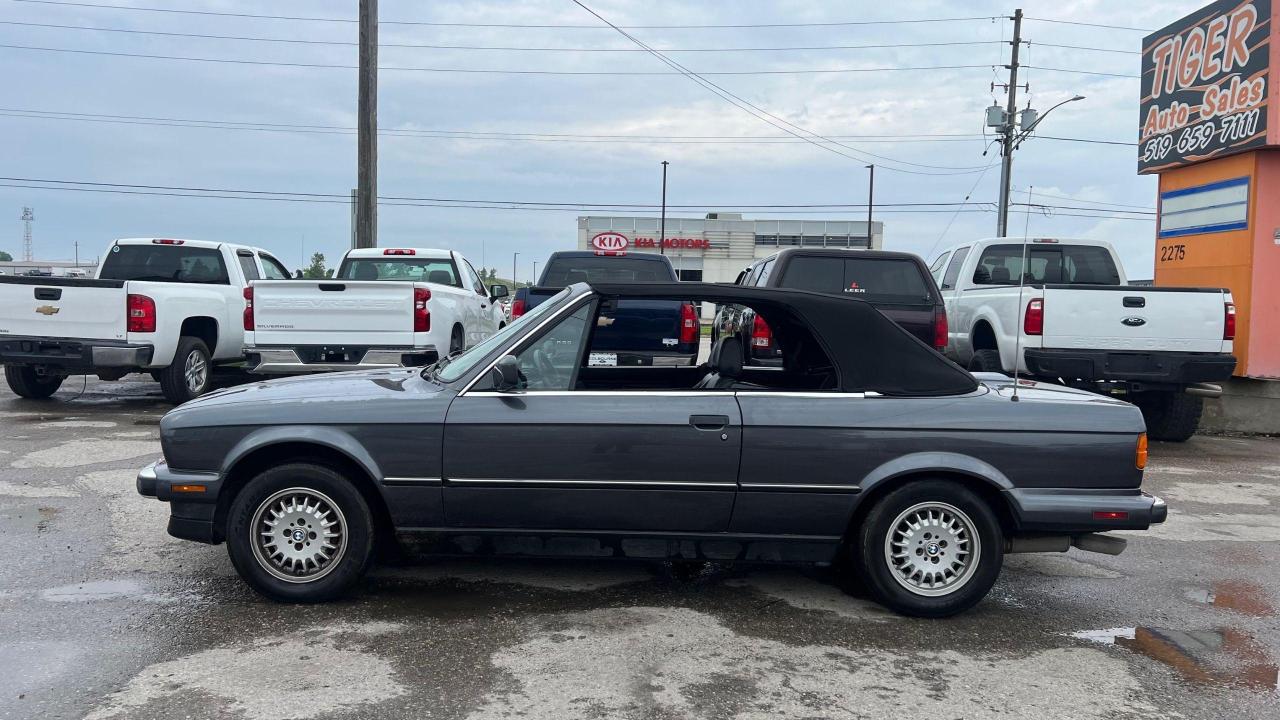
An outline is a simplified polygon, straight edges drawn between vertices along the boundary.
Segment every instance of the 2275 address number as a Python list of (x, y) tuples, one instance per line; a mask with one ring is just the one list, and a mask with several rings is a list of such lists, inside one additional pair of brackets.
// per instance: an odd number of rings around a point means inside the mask
[(1177, 244), (1175, 245), (1165, 245), (1160, 247), (1160, 262), (1166, 262), (1171, 261), (1184, 260), (1186, 256), (1185, 244)]

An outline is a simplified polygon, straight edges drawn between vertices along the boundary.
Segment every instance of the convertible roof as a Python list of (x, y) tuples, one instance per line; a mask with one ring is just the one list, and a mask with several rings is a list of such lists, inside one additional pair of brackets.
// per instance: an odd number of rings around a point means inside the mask
[(768, 320), (783, 315), (792, 316), (811, 330), (840, 373), (840, 390), (848, 392), (872, 391), (887, 395), (910, 396), (961, 394), (974, 391), (979, 386), (973, 376), (938, 353), (887, 318), (873, 306), (861, 300), (797, 290), (685, 282), (667, 283), (596, 284), (590, 287), (600, 295), (612, 297), (684, 300), (750, 305)]

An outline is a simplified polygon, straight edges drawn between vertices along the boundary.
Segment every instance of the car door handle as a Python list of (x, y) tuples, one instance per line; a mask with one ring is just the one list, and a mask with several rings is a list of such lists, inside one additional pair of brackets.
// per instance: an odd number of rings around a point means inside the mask
[(729, 417), (724, 415), (691, 415), (689, 419), (689, 424), (696, 429), (707, 431), (715, 431), (722, 430), (728, 426), (729, 422)]

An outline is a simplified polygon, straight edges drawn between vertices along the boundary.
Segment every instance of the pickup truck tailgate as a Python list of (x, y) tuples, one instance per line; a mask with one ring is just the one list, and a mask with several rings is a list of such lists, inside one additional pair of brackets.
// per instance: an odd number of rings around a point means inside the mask
[(400, 282), (332, 280), (321, 281), (291, 280), (260, 281), (252, 282), (254, 310), (254, 344), (258, 346), (340, 345), (363, 346), (411, 346), (414, 340), (413, 325), (413, 283)]
[(125, 340), (126, 335), (126, 290), (124, 281), (67, 278), (39, 278), (14, 277), (0, 279), (0, 335), (33, 336), (60, 338)]
[[(1222, 290), (1166, 289), (1132, 286), (1074, 286), (1048, 285), (1043, 288), (1044, 310), (1043, 347), (1195, 352), (1224, 352), (1225, 298)], [(1035, 289), (1027, 288), (1027, 298), (1035, 297)]]

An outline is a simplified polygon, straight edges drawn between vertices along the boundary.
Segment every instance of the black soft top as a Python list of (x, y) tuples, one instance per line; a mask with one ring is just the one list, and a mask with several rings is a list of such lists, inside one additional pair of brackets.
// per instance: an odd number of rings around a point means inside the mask
[(605, 297), (667, 299), (750, 305), (773, 328), (781, 328), (789, 323), (798, 323), (806, 327), (821, 345), (838, 373), (840, 392), (871, 392), (899, 396), (928, 396), (963, 394), (976, 390), (979, 384), (971, 374), (948, 360), (890, 320), (872, 305), (861, 300), (797, 290), (685, 282), (671, 283), (599, 284), (590, 287), (597, 293)]

